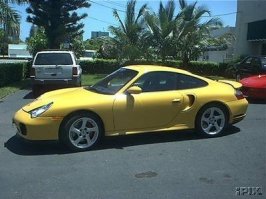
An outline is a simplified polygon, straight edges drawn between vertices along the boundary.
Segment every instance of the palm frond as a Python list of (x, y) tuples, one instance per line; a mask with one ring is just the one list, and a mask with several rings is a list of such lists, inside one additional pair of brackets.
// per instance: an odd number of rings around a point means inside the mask
[(135, 21), (135, 23), (138, 23), (138, 21), (140, 18), (140, 17), (144, 16), (145, 13), (148, 5), (146, 4), (144, 4), (140, 9), (137, 17)]
[(126, 31), (126, 29), (118, 13), (116, 9), (114, 11), (113, 9), (113, 14), (115, 18), (119, 21), (120, 25), (125, 33)]

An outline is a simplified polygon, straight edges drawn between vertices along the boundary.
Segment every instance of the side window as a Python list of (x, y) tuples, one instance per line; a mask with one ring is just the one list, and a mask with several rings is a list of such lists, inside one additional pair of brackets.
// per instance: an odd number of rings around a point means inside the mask
[(256, 71), (257, 70), (260, 69), (261, 65), (260, 60), (259, 58), (254, 58), (252, 61), (252, 65)]
[(247, 59), (244, 63), (248, 65), (251, 64), (252, 58), (253, 57), (251, 57)]
[(181, 74), (177, 74), (177, 86), (178, 90), (188, 89), (204, 87), (208, 85), (207, 82), (204, 81), (200, 79), (187, 75)]
[(264, 57), (262, 58), (261, 59), (262, 68), (265, 72), (266, 70), (266, 57)]
[(146, 74), (145, 74), (137, 80), (134, 84), (134, 86), (140, 86), (138, 87), (142, 88), (143, 92), (148, 92), (163, 91), (176, 90), (176, 82), (177, 84), (176, 77), (176, 73), (168, 72), (151, 72)]

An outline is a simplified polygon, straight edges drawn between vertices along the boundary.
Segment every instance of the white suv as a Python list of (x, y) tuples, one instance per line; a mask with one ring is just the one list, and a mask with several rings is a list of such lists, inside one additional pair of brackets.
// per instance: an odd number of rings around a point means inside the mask
[(72, 51), (42, 51), (38, 52), (34, 58), (30, 76), (32, 81), (32, 87), (33, 93), (37, 92), (40, 86), (51, 85), (62, 86), (81, 86), (81, 77), (82, 71), (81, 67), (77, 63), (77, 59)]

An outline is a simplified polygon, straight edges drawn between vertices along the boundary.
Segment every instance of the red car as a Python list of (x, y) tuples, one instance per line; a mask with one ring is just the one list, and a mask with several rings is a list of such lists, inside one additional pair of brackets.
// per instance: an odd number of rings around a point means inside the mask
[(243, 94), (248, 97), (254, 99), (261, 99), (266, 100), (266, 74), (264, 75), (257, 75), (245, 78), (239, 81), (243, 85), (242, 90)]

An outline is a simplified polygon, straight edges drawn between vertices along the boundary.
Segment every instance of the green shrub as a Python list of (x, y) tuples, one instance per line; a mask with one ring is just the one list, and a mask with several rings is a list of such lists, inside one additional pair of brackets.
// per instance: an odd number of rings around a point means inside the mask
[(108, 74), (114, 71), (123, 66), (134, 65), (158, 65), (178, 68), (190, 71), (191, 72), (199, 75), (210, 76), (216, 75), (219, 76), (229, 77), (233, 77), (234, 72), (232, 67), (228, 64), (225, 63), (219, 64), (212, 62), (192, 61), (187, 68), (182, 67), (182, 62), (178, 60), (177, 61), (171, 60), (163, 62), (159, 60), (159, 61), (138, 60), (132, 61), (124, 61), (123, 63), (119, 63), (117, 60), (97, 59), (96, 60), (90, 61), (81, 61), (80, 64), (83, 70), (84, 75), (85, 74)]
[(81, 61), (80, 64), (81, 68), (82, 66), (82, 70), (83, 74), (108, 74), (116, 70), (122, 66), (115, 60), (95, 59), (97, 60), (89, 61)]
[[(157, 65), (166, 66), (184, 69), (196, 74), (200, 75), (209, 76), (221, 76), (226, 77), (233, 78), (235, 73), (234, 68), (232, 63), (223, 63), (219, 64), (211, 62), (206, 62), (194, 61), (190, 62), (188, 67), (184, 68), (181, 61), (177, 61), (171, 60), (163, 62), (159, 60), (159, 61), (138, 60), (134, 61), (125, 61), (121, 63), (116, 60), (112, 59), (111, 60), (105, 59), (98, 59), (91, 61), (81, 61), (80, 64), (83, 70), (83, 74), (109, 74), (123, 66), (132, 65)], [(31, 62), (25, 62), (23, 63), (8, 63), (0, 64), (0, 87), (18, 81), (20, 81), (29, 77), (30, 73)]]
[(0, 87), (1, 87), (10, 83), (17, 82), (15, 81), (20, 81), (26, 78), (27, 77), (27, 73), (29, 73), (29, 69), (28, 62), (23, 62), (25, 63), (6, 63), (0, 64)]

